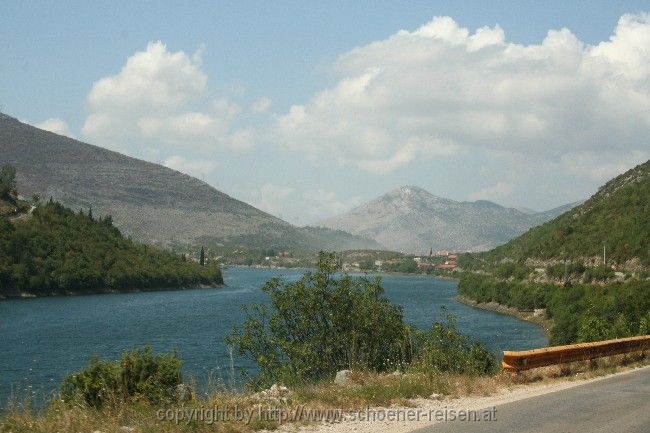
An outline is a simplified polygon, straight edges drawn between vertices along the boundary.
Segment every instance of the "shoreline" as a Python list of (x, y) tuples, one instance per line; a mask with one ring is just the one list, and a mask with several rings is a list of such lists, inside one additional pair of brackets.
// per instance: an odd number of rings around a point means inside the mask
[(523, 311), (496, 302), (480, 303), (463, 295), (456, 295), (456, 301), (465, 305), (475, 308), (511, 316), (527, 322), (532, 323), (541, 327), (548, 340), (550, 340), (551, 334), (551, 330), (553, 326), (552, 320), (548, 319), (545, 314), (542, 316), (536, 315), (532, 312)]
[(24, 292), (20, 292), (14, 295), (4, 295), (0, 296), (0, 301), (5, 300), (27, 299), (56, 297), (79, 296), (93, 295), (112, 294), (141, 293), (148, 292), (160, 292), (179, 291), (203, 289), (218, 289), (227, 287), (225, 283), (219, 284), (201, 284), (189, 286), (162, 287), (150, 288), (107, 289), (97, 289), (83, 292), (71, 290), (67, 290), (56, 292), (41, 293), (37, 294)]

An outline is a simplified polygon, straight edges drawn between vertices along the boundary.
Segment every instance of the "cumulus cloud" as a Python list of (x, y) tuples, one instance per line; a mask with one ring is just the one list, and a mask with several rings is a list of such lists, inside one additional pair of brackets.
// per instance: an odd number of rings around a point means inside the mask
[(269, 213), (277, 216), (281, 215), (286, 204), (287, 199), (293, 194), (294, 188), (287, 186), (282, 186), (271, 183), (266, 183), (251, 191), (250, 198), (254, 206)]
[(199, 167), (187, 161), (181, 162), (174, 155), (188, 151), (210, 158), (214, 151), (225, 148), (240, 150), (252, 148), (252, 134), (247, 130), (239, 130), (233, 127), (233, 122), (242, 111), (240, 107), (226, 98), (210, 98), (207, 74), (202, 70), (201, 59), (203, 47), (191, 55), (181, 51), (171, 52), (163, 42), (150, 42), (144, 51), (137, 52), (128, 58), (125, 64), (117, 74), (102, 78), (93, 84), (87, 98), (90, 110), (82, 129), (83, 135), (91, 142), (138, 156), (145, 156), (152, 153), (152, 149), (157, 149), (155, 153), (171, 155), (169, 160), (174, 168), (202, 173), (209, 167), (208, 162)]
[(347, 199), (340, 198), (337, 193), (323, 189), (317, 189), (303, 194), (302, 198), (305, 208), (305, 212), (307, 220), (314, 221), (331, 216), (340, 214), (354, 207), (362, 202), (361, 198), (357, 196)]
[(505, 197), (509, 196), (514, 190), (514, 185), (511, 183), (503, 181), (500, 181), (495, 184), (481, 189), (480, 190), (470, 194), (468, 198), (471, 200), (484, 200), (499, 201)]
[(362, 199), (357, 196), (346, 199), (340, 197), (337, 193), (323, 189), (310, 190), (301, 192), (290, 186), (286, 186), (270, 183), (266, 183), (250, 192), (250, 201), (252, 205), (267, 212), (280, 217), (285, 217), (289, 214), (299, 215), (294, 222), (299, 225), (311, 224), (324, 218), (342, 213), (361, 203)]
[(93, 85), (88, 97), (88, 102), (91, 109), (95, 111), (120, 113), (126, 110), (138, 114), (144, 112), (174, 110), (180, 105), (190, 100), (194, 97), (202, 95), (206, 87), (207, 77), (200, 67), (201, 63), (200, 54), (192, 57), (181, 51), (175, 52), (168, 51), (166, 45), (158, 41), (149, 43), (145, 51), (138, 52), (131, 56), (118, 74), (100, 79)]
[(272, 104), (272, 102), (270, 98), (266, 97), (262, 97), (253, 103), (252, 107), (252, 111), (255, 113), (264, 113), (268, 111)]
[(163, 165), (169, 168), (199, 177), (202, 177), (211, 173), (217, 168), (217, 164), (213, 161), (199, 160), (188, 160), (182, 156), (174, 155), (164, 160)]
[[(524, 156), (530, 165), (542, 161), (557, 163), (559, 168), (592, 178), (594, 164), (606, 155), (611, 166), (621, 169), (636, 161), (650, 158), (647, 143), (650, 125), (650, 14), (622, 16), (609, 40), (593, 45), (582, 43), (569, 29), (551, 30), (540, 44), (524, 45), (508, 41), (500, 26), (478, 28), (474, 33), (460, 26), (451, 17), (437, 17), (414, 31), (402, 30), (385, 39), (358, 47), (340, 56), (332, 68), (339, 78), (336, 84), (315, 94), (304, 104), (294, 105), (276, 120), (274, 127), (277, 140), (289, 148), (319, 157), (333, 155), (341, 165), (352, 165), (369, 172), (388, 173), (422, 158), (445, 157), (467, 154), (504, 152)], [(497, 185), (489, 194), (499, 193), (505, 187)]]
[(50, 118), (34, 125), (38, 128), (55, 133), (56, 134), (63, 135), (69, 137), (74, 137), (69, 128), (68, 124), (63, 120), (59, 118)]

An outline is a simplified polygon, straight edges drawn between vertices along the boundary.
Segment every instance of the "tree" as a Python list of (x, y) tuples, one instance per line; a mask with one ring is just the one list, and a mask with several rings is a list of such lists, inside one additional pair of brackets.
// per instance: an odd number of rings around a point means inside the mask
[(0, 198), (6, 198), (11, 195), (15, 191), (16, 187), (15, 179), (16, 173), (16, 169), (12, 165), (6, 164), (0, 168)]
[(254, 385), (265, 386), (279, 381), (287, 384), (333, 377), (339, 369), (355, 369), (377, 371), (392, 371), (409, 362), (411, 354), (410, 348), (412, 328), (404, 324), (401, 308), (393, 305), (384, 296), (380, 278), (353, 278), (347, 275), (337, 277), (338, 265), (335, 255), (330, 253), (320, 253), (316, 271), (306, 273), (301, 279), (295, 282), (286, 282), (278, 278), (269, 280), (262, 289), (271, 297), (271, 309), (264, 305), (254, 305), (246, 309), (247, 317), (243, 326), (234, 330), (226, 339), (239, 353), (254, 360), (259, 365), (259, 374)]
[(199, 262), (201, 266), (205, 266), (205, 253), (204, 248), (202, 245), (200, 253), (200, 257)]

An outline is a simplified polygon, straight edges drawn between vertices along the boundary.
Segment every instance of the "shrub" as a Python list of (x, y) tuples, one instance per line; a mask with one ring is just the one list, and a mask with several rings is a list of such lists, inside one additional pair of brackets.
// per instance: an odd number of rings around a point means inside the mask
[(298, 384), (333, 378), (336, 372), (343, 369), (378, 372), (406, 369), (415, 356), (420, 370), (483, 373), (491, 372), (495, 362), (491, 354), (480, 345), (471, 343), (456, 331), (453, 319), (449, 318), (446, 324), (435, 323), (430, 331), (423, 332), (405, 324), (401, 309), (393, 305), (384, 297), (380, 278), (352, 278), (348, 275), (336, 276), (337, 267), (335, 255), (320, 253), (317, 270), (305, 274), (299, 281), (290, 283), (277, 279), (270, 280), (263, 289), (271, 296), (271, 308), (261, 305), (250, 307), (243, 327), (234, 329), (226, 339), (240, 354), (254, 360), (259, 367), (259, 374), (250, 382), (253, 387), (265, 387), (275, 382)]
[(337, 265), (335, 255), (320, 253), (316, 271), (305, 274), (299, 281), (288, 283), (274, 277), (262, 289), (271, 296), (272, 310), (262, 305), (255, 305), (246, 309), (247, 317), (242, 328), (235, 328), (227, 338), (228, 343), (237, 349), (238, 353), (255, 360), (259, 367), (259, 373), (252, 383), (256, 387), (267, 386), (277, 381), (287, 384), (331, 378), (340, 369), (353, 369), (377, 371), (388, 371), (408, 362), (410, 355), (409, 344), (409, 328), (404, 324), (401, 308), (392, 305), (384, 296), (379, 278), (351, 278), (348, 274), (336, 279)]
[(615, 273), (612, 269), (605, 266), (599, 266), (592, 268), (588, 269), (584, 274), (585, 281), (588, 282), (601, 281), (605, 281), (609, 279), (614, 277)]
[(92, 358), (89, 367), (79, 372), (69, 375), (63, 382), (61, 386), (62, 397), (67, 402), (82, 401), (89, 406), (99, 408), (106, 404), (134, 399), (147, 401), (152, 404), (160, 404), (174, 401), (177, 386), (182, 383), (181, 371), (181, 362), (176, 353), (164, 354), (155, 354), (150, 346), (123, 353), (121, 361), (101, 361), (96, 356)]
[(414, 359), (410, 367), (414, 371), (423, 373), (434, 371), (467, 374), (488, 374), (496, 371), (497, 364), (496, 359), (484, 346), (477, 342), (470, 342), (469, 338), (459, 333), (456, 328), (456, 322), (454, 316), (447, 316), (446, 322), (434, 323), (428, 331), (418, 333), (418, 345)]

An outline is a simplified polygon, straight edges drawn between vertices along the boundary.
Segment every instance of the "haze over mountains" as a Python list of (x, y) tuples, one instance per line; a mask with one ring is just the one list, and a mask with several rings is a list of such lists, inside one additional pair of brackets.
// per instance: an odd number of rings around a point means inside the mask
[(525, 232), (532, 227), (554, 218), (578, 204), (570, 204), (543, 212), (525, 211), (504, 207), (490, 201), (460, 202), (435, 196), (420, 188), (413, 186), (404, 186), (357, 207), (342, 215), (321, 221), (317, 225), (333, 229), (346, 231), (375, 240), (389, 249), (408, 252), (428, 252), (430, 248), (437, 250), (477, 251), (486, 250), (503, 243)]
[(355, 248), (380, 248), (376, 242), (345, 233), (313, 228), (299, 228), (227, 195), (197, 179), (166, 167), (137, 159), (36, 128), (0, 113), (0, 164), (9, 163), (16, 167), (18, 189), (25, 198), (37, 193), (44, 199), (51, 197), (74, 209), (92, 207), (95, 215), (112, 215), (115, 224), (125, 233), (142, 242), (166, 245), (174, 243), (205, 242), (231, 242), (269, 248), (331, 249), (336, 250)]

